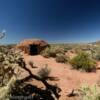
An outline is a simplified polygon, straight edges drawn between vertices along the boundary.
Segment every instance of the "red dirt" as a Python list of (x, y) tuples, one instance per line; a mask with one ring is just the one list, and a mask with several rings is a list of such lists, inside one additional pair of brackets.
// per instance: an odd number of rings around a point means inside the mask
[[(70, 64), (66, 64), (58, 63), (53, 59), (55, 58), (45, 58), (39, 55), (35, 56), (32, 56), (24, 55), (24, 58), (27, 65), (27, 67), (29, 67), (33, 73), (37, 73), (38, 70), (44, 67), (45, 67), (46, 63), (51, 70), (51, 74), (49, 75), (56, 77), (60, 78), (59, 79), (58, 81), (52, 81), (51, 84), (56, 84), (62, 89), (61, 94), (61, 96), (59, 100), (73, 100), (69, 98), (67, 98), (67, 95), (66, 97), (67, 93), (69, 90), (79, 88), (82, 84), (87, 83), (90, 85), (94, 84), (95, 83), (99, 80), (100, 73), (99, 69), (96, 73), (94, 72), (90, 73), (82, 72), (75, 70), (71, 69), (71, 65)], [(28, 66), (29, 61), (32, 61), (36, 67), (37, 66), (39, 67), (35, 69), (30, 68), (29, 64)], [(39, 83), (35, 81), (33, 81), (32, 84), (39, 84), (38, 87), (42, 87), (42, 84)], [(100, 62), (98, 62), (98, 66), (100, 66)]]

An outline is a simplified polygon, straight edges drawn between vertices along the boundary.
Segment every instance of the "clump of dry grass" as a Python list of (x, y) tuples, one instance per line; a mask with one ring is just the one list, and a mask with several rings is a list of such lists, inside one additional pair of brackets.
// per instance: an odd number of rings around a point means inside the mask
[(48, 67), (47, 64), (45, 67), (40, 69), (37, 74), (41, 79), (47, 79), (49, 76), (51, 71)]

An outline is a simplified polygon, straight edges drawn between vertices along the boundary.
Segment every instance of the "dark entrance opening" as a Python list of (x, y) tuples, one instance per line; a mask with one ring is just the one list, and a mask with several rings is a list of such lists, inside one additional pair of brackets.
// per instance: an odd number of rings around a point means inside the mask
[(37, 55), (38, 54), (38, 50), (37, 45), (30, 45), (30, 55)]

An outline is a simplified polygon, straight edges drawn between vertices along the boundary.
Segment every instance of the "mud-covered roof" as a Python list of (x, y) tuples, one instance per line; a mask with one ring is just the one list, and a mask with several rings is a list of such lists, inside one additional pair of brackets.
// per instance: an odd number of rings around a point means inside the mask
[(45, 41), (40, 39), (25, 39), (21, 41), (17, 46), (27, 46), (32, 44), (33, 45), (46, 46), (49, 44)]

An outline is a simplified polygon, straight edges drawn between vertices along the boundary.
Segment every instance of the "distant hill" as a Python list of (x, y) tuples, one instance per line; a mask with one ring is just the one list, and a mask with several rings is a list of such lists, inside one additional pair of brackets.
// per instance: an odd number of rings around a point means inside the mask
[(96, 45), (100, 45), (100, 39), (99, 41), (93, 42), (90, 44)]

